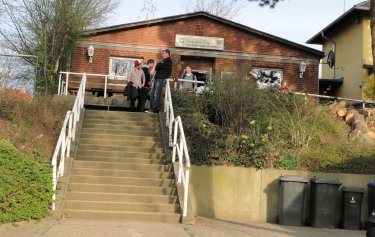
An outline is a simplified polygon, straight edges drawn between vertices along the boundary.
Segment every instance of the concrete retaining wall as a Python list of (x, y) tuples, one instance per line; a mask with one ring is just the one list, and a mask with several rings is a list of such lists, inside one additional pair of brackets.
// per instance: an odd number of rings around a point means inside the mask
[[(343, 184), (340, 189), (337, 223), (340, 224), (342, 205), (341, 188), (345, 185), (365, 188), (366, 192), (364, 195), (362, 209), (362, 221), (367, 220), (368, 206), (368, 196), (367, 185), (368, 181), (375, 179), (375, 175), (336, 174), (330, 173), (318, 173), (298, 171), (276, 170), (257, 170), (253, 168), (225, 167), (215, 166), (217, 167), (191, 166), (190, 194), (193, 208), (195, 214), (201, 216), (243, 223), (260, 222), (269, 222), (273, 223), (277, 222), (278, 210), (279, 182), (278, 180), (281, 175), (296, 175), (310, 179), (315, 176), (322, 178), (338, 178)], [(305, 213), (306, 219), (308, 214), (309, 192), (309, 185), (306, 192)]]

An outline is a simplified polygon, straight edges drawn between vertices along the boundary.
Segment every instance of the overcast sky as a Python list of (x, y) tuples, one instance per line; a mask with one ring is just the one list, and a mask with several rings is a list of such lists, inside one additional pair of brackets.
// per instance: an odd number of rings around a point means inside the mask
[[(341, 15), (344, 11), (344, 5), (346, 10), (349, 10), (352, 6), (363, 1), (360, 0), (285, 0), (280, 2), (274, 10), (267, 7), (262, 8), (258, 6), (256, 2), (249, 2), (245, 0), (239, 0), (240, 4), (244, 5), (239, 15), (232, 20), (239, 23), (253, 28), (262, 31), (284, 38), (297, 43), (304, 44), (310, 38)], [(140, 14), (143, 3), (142, 0), (122, 0), (113, 17), (109, 22), (109, 25), (121, 24), (145, 20), (145, 15)], [(182, 5), (183, 0), (154, 0), (156, 7), (156, 11), (154, 17), (148, 18), (157, 18), (182, 14), (187, 12)], [(312, 45), (307, 45), (319, 49), (322, 47)]]

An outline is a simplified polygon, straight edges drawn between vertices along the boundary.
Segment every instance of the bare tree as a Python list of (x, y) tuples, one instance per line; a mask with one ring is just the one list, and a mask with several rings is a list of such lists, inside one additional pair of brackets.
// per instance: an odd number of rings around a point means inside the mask
[(228, 19), (232, 19), (239, 14), (243, 6), (240, 0), (184, 0), (182, 3), (184, 8), (186, 9), (186, 12), (189, 12), (204, 11), (214, 15)]
[[(154, 18), (155, 16), (156, 9), (155, 5), (154, 0), (143, 0), (143, 3), (139, 17), (140, 19), (143, 18), (145, 20), (147, 20), (151, 18), (149, 17)], [(142, 17), (143, 15), (144, 17), (144, 18)]]
[[(39, 61), (38, 70), (37, 91), (47, 93), (55, 93), (57, 86), (57, 72), (65, 67), (69, 62), (71, 53), (79, 39), (84, 36), (88, 29), (102, 25), (118, 4), (118, 0), (109, 0), (105, 1), (97, 0), (13, 0), (0, 0), (0, 9), (2, 9), (2, 18), (3, 22), (0, 26), (0, 36), (4, 41), (3, 47), (19, 54), (30, 54), (38, 56)], [(34, 60), (25, 59), (27, 63), (34, 64)]]
[(283, 1), (281, 0), (248, 0), (251, 2), (259, 2), (259, 4), (261, 7), (266, 6), (270, 6), (268, 7), (274, 8), (278, 2)]

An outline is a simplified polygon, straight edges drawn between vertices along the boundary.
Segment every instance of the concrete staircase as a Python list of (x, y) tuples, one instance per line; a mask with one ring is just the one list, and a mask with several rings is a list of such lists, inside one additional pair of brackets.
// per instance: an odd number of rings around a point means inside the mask
[(162, 143), (159, 117), (153, 114), (90, 110), (86, 110), (80, 136), (77, 157), (73, 162), (63, 211), (63, 215), (67, 218), (72, 218), (106, 220), (133, 220), (142, 221), (179, 222), (180, 218), (180, 212), (176, 194), (175, 184), (171, 165), (164, 165), (162, 160), (165, 156)]

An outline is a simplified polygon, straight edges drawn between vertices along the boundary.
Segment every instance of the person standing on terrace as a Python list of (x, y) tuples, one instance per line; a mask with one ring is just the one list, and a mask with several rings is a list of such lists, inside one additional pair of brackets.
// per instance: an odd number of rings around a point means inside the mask
[(170, 57), (170, 50), (165, 48), (162, 52), (162, 61), (161, 61), (156, 65), (155, 70), (155, 75), (151, 97), (151, 104), (152, 112), (154, 113), (158, 113), (160, 109), (160, 100), (162, 89), (165, 84), (166, 80), (170, 77), (172, 70), (172, 61)]
[[(128, 82), (132, 82), (133, 83), (132, 86), (136, 88), (138, 92), (138, 96), (139, 95), (141, 94), (141, 90), (144, 86), (146, 81), (145, 75), (142, 69), (141, 68), (141, 61), (140, 63), (137, 59), (134, 63), (134, 68), (130, 70), (129, 71), (127, 76)], [(143, 102), (141, 101), (143, 97), (139, 96), (138, 99), (137, 107), (137, 111), (139, 112), (143, 112), (144, 111), (140, 111)], [(133, 98), (135, 99), (131, 99), (131, 106), (130, 110), (133, 111), (135, 111), (135, 102), (137, 99), (137, 98)]]

